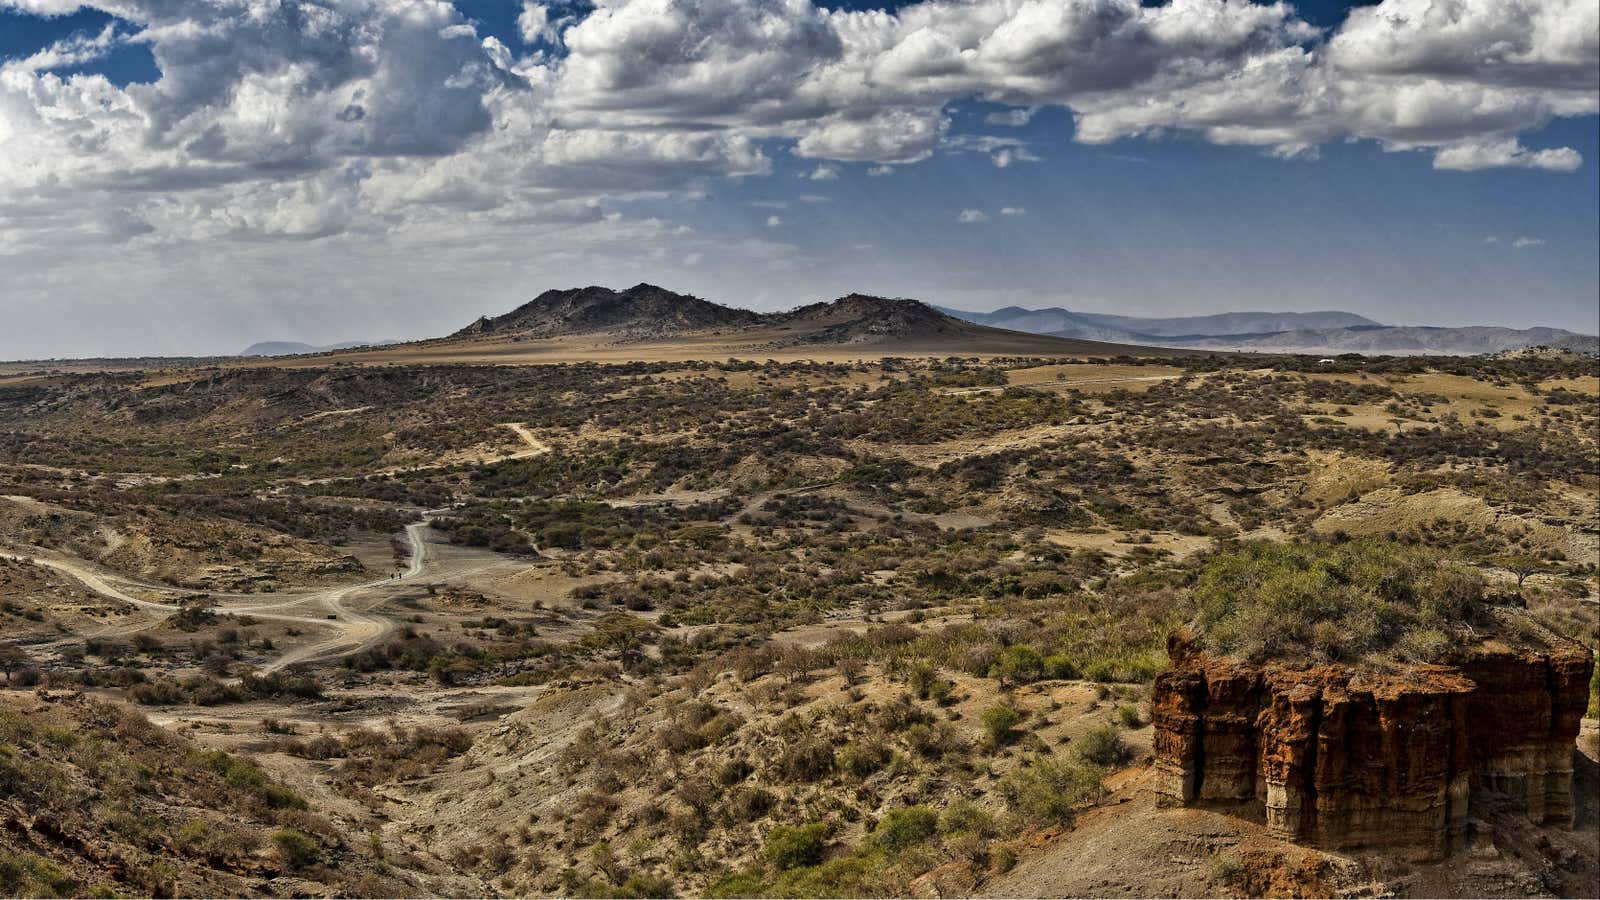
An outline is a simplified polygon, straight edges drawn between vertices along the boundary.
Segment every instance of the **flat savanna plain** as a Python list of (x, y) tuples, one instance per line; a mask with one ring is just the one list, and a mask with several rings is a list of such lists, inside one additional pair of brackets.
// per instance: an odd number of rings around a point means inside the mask
[[(1510, 594), (1551, 629), (1595, 643), (1600, 384), (1594, 361), (1567, 356), (1406, 360), (1180, 356), (1102, 361), (1017, 356), (931, 358), (791, 353), (769, 361), (707, 361), (724, 346), (614, 354), (488, 341), (433, 358), (426, 345), (269, 363), (61, 369), (13, 364), (0, 379), (0, 801), (0, 894), (672, 895), (1570, 893), (1586, 889), (1591, 861), (1552, 871), (1542, 850), (1432, 866), (1291, 847), (1245, 821), (1150, 803), (1148, 683), (1166, 664), (1166, 636), (1195, 616), (1189, 590), (1211, 565), (1255, 541), (1419, 547)], [(1594, 803), (1580, 804), (1576, 841), (1595, 843)]]

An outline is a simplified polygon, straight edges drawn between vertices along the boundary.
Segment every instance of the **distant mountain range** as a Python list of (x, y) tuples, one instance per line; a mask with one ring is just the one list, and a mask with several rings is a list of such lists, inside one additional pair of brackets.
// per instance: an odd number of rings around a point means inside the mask
[(748, 350), (811, 347), (893, 347), (906, 353), (957, 352), (1113, 356), (1136, 351), (1149, 356), (1147, 349), (992, 328), (949, 315), (917, 300), (852, 294), (830, 301), (809, 304), (786, 312), (763, 313), (727, 306), (646, 283), (620, 291), (598, 286), (546, 291), (504, 315), (481, 318), (443, 340), (488, 342), (586, 339), (608, 345), (652, 343), (718, 343)]
[(1244, 312), (1188, 317), (1152, 318), (1077, 312), (1061, 308), (1029, 309), (1013, 306), (988, 313), (939, 307), (947, 315), (987, 326), (1076, 339), (1199, 350), (1292, 353), (1358, 353), (1372, 355), (1469, 355), (1495, 353), (1535, 346), (1545, 346), (1600, 355), (1600, 338), (1554, 328), (1515, 329), (1493, 326), (1438, 327), (1385, 325), (1353, 313), (1337, 311), (1295, 312)]
[(270, 341), (254, 343), (236, 355), (243, 357), (273, 357), (326, 352), (372, 346), (385, 346), (398, 343), (392, 339), (379, 341), (356, 341), (317, 346), (300, 342), (286, 341)]
[[(1553, 328), (1515, 329), (1484, 326), (1444, 328), (1385, 325), (1349, 312), (1237, 312), (1203, 316), (1155, 318), (1077, 312), (1061, 308), (1029, 309), (1013, 306), (986, 313), (936, 307), (915, 300), (854, 294), (777, 313), (761, 313), (718, 303), (649, 284), (639, 284), (621, 291), (599, 286), (548, 290), (503, 315), (483, 317), (447, 337), (405, 345), (417, 348), (470, 347), (481, 353), (511, 345), (528, 350), (547, 344), (571, 355), (585, 347), (613, 356), (623, 347), (649, 345), (657, 352), (753, 352), (816, 347), (863, 348), (908, 355), (979, 353), (1074, 356), (1162, 355), (1215, 351), (1332, 354), (1493, 354), (1537, 345), (1600, 354), (1600, 339)], [(382, 340), (318, 346), (295, 342), (263, 342), (246, 347), (241, 356), (311, 354), (396, 343)]]

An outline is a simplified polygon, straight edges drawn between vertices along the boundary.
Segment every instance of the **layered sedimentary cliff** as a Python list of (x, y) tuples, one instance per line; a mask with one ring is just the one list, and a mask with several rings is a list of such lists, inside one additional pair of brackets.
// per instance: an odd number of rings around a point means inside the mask
[(1153, 702), (1158, 790), (1172, 803), (1232, 807), (1290, 839), (1336, 848), (1379, 846), (1421, 858), (1441, 857), (1457, 844), (1468, 819), (1479, 807), (1521, 813), (1534, 823), (1571, 827), (1573, 754), (1594, 661), (1585, 646), (1558, 641), (1539, 649), (1516, 649), (1492, 643), (1463, 652), (1451, 665), (1410, 667), (1401, 672), (1381, 674), (1342, 666), (1256, 665), (1204, 656), (1180, 633), (1169, 644), (1173, 667), (1157, 679)]

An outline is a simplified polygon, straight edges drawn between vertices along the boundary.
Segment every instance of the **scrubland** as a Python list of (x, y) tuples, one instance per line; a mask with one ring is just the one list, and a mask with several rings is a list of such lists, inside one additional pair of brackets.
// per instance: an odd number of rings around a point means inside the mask
[[(158, 894), (871, 896), (1017, 890), (1089, 820), (1086, 841), (1134, 810), (1150, 746), (1148, 691), (1175, 628), (1195, 627), (1214, 652), (1400, 667), (1443, 659), (1497, 605), (1525, 608), (1536, 627), (1596, 643), (1600, 387), (1593, 359), (1532, 355), (1505, 359), (1210, 357), (1086, 361), (1025, 358), (583, 364), (189, 367), (156, 371), (31, 373), (0, 382), (0, 893), (29, 895)], [(1196, 852), (1154, 854), (1126, 886), (1224, 894), (1255, 890), (1222, 836)], [(1334, 860), (1343, 884), (1400, 877), (1361, 860)]]

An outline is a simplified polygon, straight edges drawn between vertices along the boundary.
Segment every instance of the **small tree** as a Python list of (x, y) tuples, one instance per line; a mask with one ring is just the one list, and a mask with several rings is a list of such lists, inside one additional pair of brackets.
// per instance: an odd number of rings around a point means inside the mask
[(864, 671), (864, 664), (862, 660), (856, 657), (840, 657), (836, 664), (837, 669), (844, 681), (846, 687), (852, 687), (860, 682)]
[(659, 629), (654, 623), (623, 613), (614, 613), (604, 616), (595, 622), (593, 633), (585, 637), (584, 643), (614, 650), (618, 653), (619, 663), (623, 671), (628, 671), (630, 660), (641, 658), (643, 645), (653, 639)]
[(26, 668), (31, 664), (31, 658), (25, 650), (13, 644), (0, 644), (0, 670), (4, 671), (7, 682), (11, 682), (14, 671)]
[(1491, 561), (1497, 565), (1511, 572), (1516, 576), (1519, 589), (1523, 587), (1524, 583), (1530, 575), (1546, 571), (1546, 566), (1543, 560), (1528, 554), (1509, 554), (1496, 557)]

